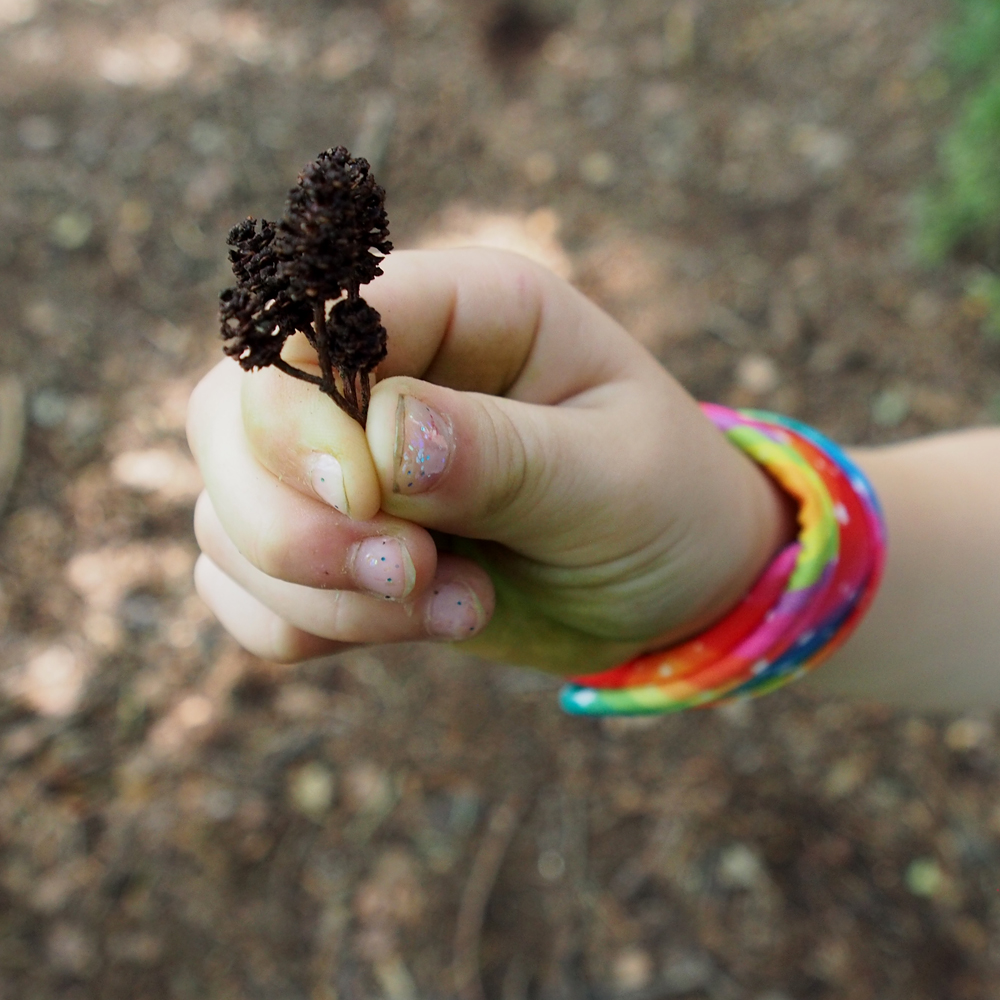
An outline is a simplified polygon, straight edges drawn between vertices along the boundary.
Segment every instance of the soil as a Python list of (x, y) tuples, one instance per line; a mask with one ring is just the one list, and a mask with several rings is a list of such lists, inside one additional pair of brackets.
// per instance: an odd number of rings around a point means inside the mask
[(246, 214), (274, 216), (301, 164), (338, 142), (371, 159), (386, 189), (397, 246), (465, 239), (516, 245), (560, 268), (629, 328), (699, 397), (790, 412), (847, 443), (887, 441), (996, 419), (1000, 349), (981, 335), (960, 266), (925, 272), (911, 256), (913, 195), (933, 173), (935, 144), (959, 103), (935, 60), (934, 34), (950, 10), (945, 0), (582, 0), (223, 3), (210, 0), (0, 0), (0, 365), (24, 387), (30, 429), (0, 535), (0, 998), (154, 998), (602, 1000), (985, 1000), (1000, 994), (1000, 744), (990, 715), (934, 718), (780, 692), (756, 704), (648, 721), (581, 722), (559, 714), (550, 678), (418, 646), (369, 650), (285, 670), (241, 653), (193, 594), (191, 510), (200, 482), (182, 439), (186, 394), (218, 355), (214, 297), (227, 282), (224, 232)]

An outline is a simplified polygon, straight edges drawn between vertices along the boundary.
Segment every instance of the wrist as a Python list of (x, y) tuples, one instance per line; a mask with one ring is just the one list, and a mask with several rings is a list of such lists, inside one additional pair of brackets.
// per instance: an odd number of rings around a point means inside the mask
[(691, 547), (692, 557), (698, 564), (687, 568), (693, 577), (701, 577), (701, 598), (692, 602), (691, 610), (681, 623), (674, 624), (642, 644), (642, 651), (658, 649), (684, 640), (702, 631), (726, 615), (746, 594), (781, 550), (795, 541), (799, 531), (798, 504), (767, 472), (722, 437), (713, 425), (709, 427), (719, 451), (705, 495), (712, 498), (698, 507), (702, 514), (696, 532), (702, 544)]
[(765, 694), (807, 674), (845, 642), (868, 610), (880, 582), (885, 561), (885, 524), (878, 498), (863, 471), (841, 448), (813, 428), (789, 418), (760, 411), (737, 411), (707, 403), (701, 407), (732, 444), (766, 469), (798, 503), (799, 530), (795, 542), (782, 549), (741, 599), (714, 624), (684, 641), (654, 650), (608, 670), (574, 678), (559, 695), (563, 707), (574, 715), (641, 714), (669, 712)]

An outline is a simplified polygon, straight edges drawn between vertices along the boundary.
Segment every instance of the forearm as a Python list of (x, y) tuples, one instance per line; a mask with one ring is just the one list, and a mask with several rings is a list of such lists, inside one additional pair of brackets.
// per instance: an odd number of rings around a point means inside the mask
[(815, 690), (923, 709), (997, 708), (1000, 704), (1000, 429), (979, 429), (940, 435), (900, 445), (856, 451), (853, 456), (872, 481), (884, 506), (888, 528), (888, 559), (884, 581), (868, 615), (845, 646), (806, 682)]

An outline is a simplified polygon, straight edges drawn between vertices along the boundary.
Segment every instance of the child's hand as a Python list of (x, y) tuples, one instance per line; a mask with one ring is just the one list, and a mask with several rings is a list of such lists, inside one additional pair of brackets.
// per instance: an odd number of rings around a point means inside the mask
[[(389, 356), (380, 368), (365, 433), (314, 388), (270, 369), (248, 376), (227, 360), (207, 375), (192, 396), (188, 436), (208, 486), (196, 511), (199, 591), (239, 642), (265, 658), (295, 661), (357, 644), (436, 639), (469, 639), (464, 648), (506, 661), (572, 673), (596, 671), (636, 653), (695, 633), (735, 603), (794, 530), (794, 518), (780, 491), (703, 417), (694, 401), (622, 328), (565, 282), (521, 257), (493, 251), (396, 252), (384, 264), (386, 274), (364, 290), (389, 330)], [(300, 336), (286, 347), (286, 359), (301, 367), (316, 359)]]

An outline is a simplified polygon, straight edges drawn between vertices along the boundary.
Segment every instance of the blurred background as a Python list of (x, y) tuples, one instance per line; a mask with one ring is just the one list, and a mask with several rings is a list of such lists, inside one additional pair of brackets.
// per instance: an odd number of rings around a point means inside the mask
[(570, 278), (619, 319), (699, 397), (790, 412), (850, 445), (996, 421), (1000, 388), (996, 265), (1000, 216), (1000, 6), (993, 0), (289, 0), (0, 0), (0, 489), (8, 493), (0, 544), (0, 999), (520, 1000), (985, 1000), (1000, 994), (1000, 747), (991, 716), (931, 718), (780, 693), (758, 703), (658, 720), (594, 722), (561, 717), (551, 679), (421, 647), (372, 650), (285, 670), (252, 659), (227, 639), (193, 593), (191, 511), (200, 483), (182, 438), (186, 396), (219, 354), (215, 297), (228, 282), (224, 233), (245, 215), (276, 217), (301, 165), (340, 142), (375, 165), (399, 247), (474, 241), (522, 249)]

